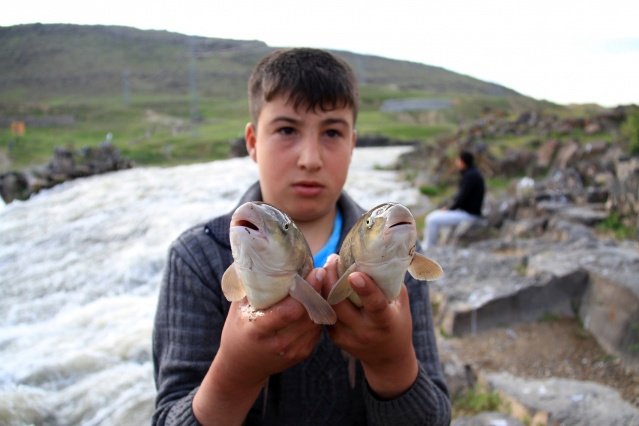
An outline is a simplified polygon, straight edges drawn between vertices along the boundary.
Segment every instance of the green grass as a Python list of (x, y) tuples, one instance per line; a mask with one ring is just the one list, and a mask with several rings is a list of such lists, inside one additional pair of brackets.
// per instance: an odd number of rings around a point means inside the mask
[(439, 195), (441, 190), (437, 187), (432, 185), (423, 185), (419, 187), (419, 189), (420, 193), (427, 196), (432, 197)]
[[(190, 96), (143, 95), (132, 97), (127, 106), (120, 97), (91, 98), (76, 100), (58, 97), (49, 102), (29, 103), (0, 102), (0, 114), (6, 116), (39, 117), (69, 115), (75, 117), (75, 125), (42, 128), (27, 126), (25, 137), (18, 139), (12, 136), (9, 128), (0, 128), (0, 152), (11, 160), (11, 169), (19, 169), (48, 163), (56, 147), (80, 148), (96, 146), (103, 141), (109, 132), (113, 135), (112, 143), (120, 150), (122, 155), (133, 160), (140, 165), (172, 165), (227, 158), (230, 143), (243, 135), (245, 125), (250, 119), (246, 98), (231, 98), (226, 100), (204, 97), (193, 103)], [(392, 139), (409, 141), (429, 139), (449, 129), (445, 126), (428, 126), (401, 122), (396, 116), (369, 109), (361, 112), (358, 122), (358, 132), (362, 135), (383, 135)], [(192, 106), (196, 106), (200, 121), (191, 123)]]
[(624, 224), (620, 215), (616, 212), (612, 212), (604, 221), (597, 226), (597, 230), (603, 234), (610, 235), (619, 240), (632, 240), (637, 238), (637, 228)]
[(503, 402), (501, 396), (496, 392), (487, 391), (476, 386), (475, 387), (465, 392), (459, 396), (453, 399), (452, 403), (453, 413), (453, 418), (464, 416), (472, 416), (483, 412), (503, 410)]
[(550, 312), (545, 312), (538, 320), (539, 323), (552, 323), (558, 321), (560, 318), (558, 314)]

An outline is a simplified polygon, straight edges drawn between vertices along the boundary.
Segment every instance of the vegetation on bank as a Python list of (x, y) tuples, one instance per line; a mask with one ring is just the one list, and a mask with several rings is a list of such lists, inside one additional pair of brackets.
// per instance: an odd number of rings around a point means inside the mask
[[(13, 135), (9, 123), (0, 126), (0, 154), (10, 161), (0, 164), (0, 173), (46, 164), (56, 147), (72, 148), (93, 147), (105, 141), (107, 136), (123, 155), (141, 165), (153, 165), (168, 166), (228, 158), (231, 143), (243, 135), (245, 124), (250, 120), (246, 98), (228, 99), (200, 98), (197, 104), (198, 116), (192, 120), (193, 101), (187, 96), (144, 95), (125, 104), (121, 98), (105, 97), (86, 99), (68, 99), (58, 98), (35, 103), (0, 101), (0, 118), (27, 121), (24, 136)], [(360, 135), (380, 135), (395, 140), (428, 143), (444, 133), (453, 131), (461, 121), (473, 118), (465, 111), (477, 109), (468, 105), (501, 105), (504, 101), (500, 99), (466, 97), (459, 105), (446, 110), (428, 111), (383, 112), (378, 107), (390, 94), (376, 87), (362, 86), (363, 100), (357, 126)], [(41, 126), (29, 124), (29, 118), (55, 117), (68, 116), (73, 118), (73, 124)], [(398, 96), (415, 96), (407, 92), (397, 92)]]
[[(94, 147), (112, 134), (112, 141), (124, 156), (141, 165), (173, 165), (227, 158), (230, 142), (240, 137), (249, 118), (246, 96), (246, 82), (253, 67), (263, 55), (274, 49), (261, 42), (197, 37), (163, 31), (146, 31), (126, 27), (47, 24), (0, 27), (0, 172), (45, 164), (56, 147)], [(478, 117), (485, 108), (514, 111), (561, 107), (524, 96), (508, 88), (428, 65), (338, 51), (336, 54), (351, 64), (360, 81), (361, 109), (357, 125), (360, 135), (380, 135), (397, 140), (427, 142), (443, 133), (454, 130), (462, 121)], [(384, 101), (398, 99), (446, 99), (453, 105), (442, 110), (385, 112), (381, 109)], [(61, 117), (72, 117), (73, 125), (40, 127), (27, 123), (30, 117)], [(26, 134), (19, 137), (11, 134), (11, 120), (27, 120)]]

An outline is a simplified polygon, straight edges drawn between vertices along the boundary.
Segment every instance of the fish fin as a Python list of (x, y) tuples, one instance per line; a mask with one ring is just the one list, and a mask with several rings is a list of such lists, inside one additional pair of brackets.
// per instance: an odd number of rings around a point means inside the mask
[(348, 372), (349, 382), (351, 389), (355, 388), (356, 375), (357, 369), (357, 364), (356, 366), (357, 361), (356, 358), (351, 355), (349, 355), (348, 362)]
[(266, 417), (267, 406), (268, 400), (268, 392), (269, 382), (270, 376), (268, 376), (263, 387), (263, 401), (262, 414), (262, 418)]
[(223, 293), (228, 300), (232, 302), (233, 301), (241, 300), (246, 294), (242, 283), (237, 273), (235, 263), (232, 263), (227, 269), (223, 275), (221, 283)]
[(312, 286), (299, 275), (295, 275), (293, 284), (290, 289), (289, 294), (295, 299), (304, 305), (312, 321), (318, 324), (327, 324), (331, 325), (335, 323), (337, 318), (336, 314), (333, 309)]
[(342, 275), (333, 287), (330, 292), (327, 300), (330, 305), (334, 305), (344, 300), (354, 293), (348, 281), (348, 276), (357, 269), (357, 264), (353, 263)]
[(440, 265), (435, 261), (419, 253), (415, 253), (412, 261), (409, 266), (408, 270), (413, 277), (422, 280), (437, 280), (443, 276), (444, 272)]
[(349, 384), (352, 390), (355, 388), (356, 377), (357, 373), (357, 359), (353, 356), (347, 352), (343, 350), (341, 350), (342, 357), (346, 360), (347, 364), (347, 368)]

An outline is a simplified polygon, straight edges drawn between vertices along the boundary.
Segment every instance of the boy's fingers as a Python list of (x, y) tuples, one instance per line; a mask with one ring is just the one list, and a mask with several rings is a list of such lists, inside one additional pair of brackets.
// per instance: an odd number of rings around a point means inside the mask
[(337, 265), (339, 258), (340, 257), (336, 254), (331, 254), (327, 259), (325, 264), (324, 267), (329, 273), (329, 278), (337, 278)]
[(330, 292), (333, 286), (336, 282), (338, 278), (337, 273), (337, 264), (339, 256), (335, 254), (331, 254), (324, 265), (323, 270), (325, 271), (325, 275), (323, 277), (323, 281), (322, 294), (325, 299)]
[(307, 275), (306, 280), (317, 292), (321, 293), (322, 288), (324, 279), (326, 275), (326, 271), (322, 268), (315, 268)]
[(356, 272), (349, 276), (349, 281), (353, 289), (361, 299), (363, 305), (363, 309), (369, 314), (373, 316), (378, 315), (385, 311), (388, 307), (388, 301), (383, 293), (370, 277), (365, 274)]

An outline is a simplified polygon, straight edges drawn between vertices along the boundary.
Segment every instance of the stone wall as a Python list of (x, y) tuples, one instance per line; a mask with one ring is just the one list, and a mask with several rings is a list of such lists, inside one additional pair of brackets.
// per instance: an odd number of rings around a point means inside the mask
[(87, 176), (126, 169), (133, 167), (133, 162), (121, 156), (118, 150), (111, 143), (103, 143), (95, 148), (84, 148), (80, 150), (73, 150), (61, 148), (55, 149), (53, 158), (48, 165), (39, 169), (24, 171), (13, 171), (0, 175), (0, 193), (5, 203), (9, 203), (16, 199), (25, 200), (42, 189), (49, 188), (66, 181)]

